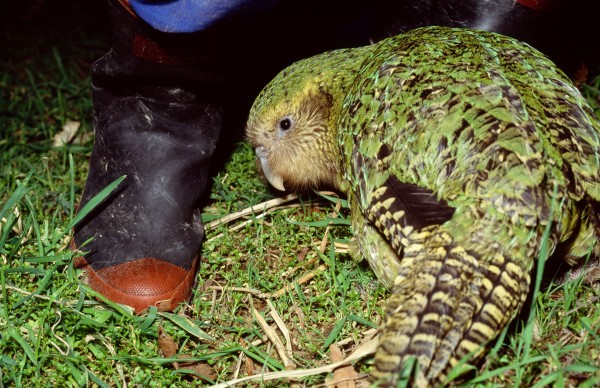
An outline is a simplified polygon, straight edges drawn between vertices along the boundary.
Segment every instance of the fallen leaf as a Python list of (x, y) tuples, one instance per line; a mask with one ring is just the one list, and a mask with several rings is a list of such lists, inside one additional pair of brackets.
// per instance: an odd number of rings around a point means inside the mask
[(243, 360), (245, 361), (244, 366), (245, 364), (246, 375), (250, 376), (256, 373), (255, 369), (255, 365), (253, 361), (253, 360), (248, 357), (247, 357)]
[[(158, 335), (158, 343), (162, 354), (164, 358), (169, 358), (173, 357), (177, 353), (178, 347), (177, 342), (176, 344), (172, 337), (165, 332), (162, 326), (159, 326)], [(173, 362), (173, 367), (176, 369), (180, 368), (178, 362)]]
[[(186, 366), (186, 369), (190, 369), (196, 373), (212, 380), (214, 380), (217, 378), (217, 374), (214, 370), (208, 363), (204, 362), (199, 362), (190, 367)], [(193, 377), (198, 378), (198, 375)]]
[(68, 120), (63, 126), (61, 131), (54, 136), (53, 145), (55, 147), (60, 147), (71, 142), (75, 137), (79, 128), (81, 123), (77, 121), (72, 121)]
[[(205, 362), (185, 362), (186, 358), (190, 358), (190, 355), (176, 355), (179, 348), (178, 344), (174, 341), (170, 335), (166, 333), (161, 325), (158, 330), (158, 340), (159, 348), (164, 358), (178, 357), (181, 361), (172, 363), (174, 369), (178, 369), (183, 368), (188, 369), (196, 373), (212, 380), (216, 380), (217, 374), (209, 364)], [(199, 378), (199, 376), (192, 374), (193, 378)]]
[(170, 311), (171, 309), (171, 300), (161, 300), (156, 303), (156, 308), (157, 306), (158, 311), (162, 312), (165, 311)]
[[(346, 365), (335, 369), (333, 373), (333, 378), (327, 382), (327, 387), (348, 388), (355, 388), (355, 380), (359, 380), (360, 376), (357, 374), (352, 365)], [(332, 363), (343, 361), (344, 357), (340, 349), (334, 343), (330, 347), (330, 356)]]

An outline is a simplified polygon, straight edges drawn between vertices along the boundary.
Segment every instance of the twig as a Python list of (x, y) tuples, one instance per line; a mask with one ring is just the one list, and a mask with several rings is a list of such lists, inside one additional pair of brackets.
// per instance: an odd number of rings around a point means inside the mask
[(319, 273), (323, 271), (327, 268), (327, 264), (323, 264), (314, 270), (301, 276), (298, 280), (291, 283), (278, 290), (271, 295), (274, 298), (279, 298), (294, 287), (294, 283), (301, 285), (309, 281)]
[[(274, 307), (270, 299), (267, 299), (267, 303), (270, 308), (270, 314), (274, 320), (277, 325), (279, 329), (282, 333), (286, 341), (285, 345), (285, 349), (287, 360), (287, 364), (284, 360), (284, 365), (286, 366), (286, 370), (294, 370), (296, 367), (293, 361), (293, 354), (291, 337), (288, 329), (283, 320), (279, 314)], [(292, 382), (291, 387), (296, 388), (301, 387), (297, 382)]]
[(578, 303), (577, 306), (570, 310), (565, 313), (565, 315), (570, 315), (576, 312), (582, 308), (589, 306), (594, 304), (600, 300), (600, 296), (594, 296), (589, 300), (582, 303)]
[[(279, 314), (275, 309), (270, 299), (267, 299), (267, 303), (270, 309), (270, 314), (274, 320), (282, 334), (283, 334), (286, 341), (285, 348), (286, 346), (286, 356), (291, 359), (292, 355), (291, 337), (288, 329), (283, 320)], [(290, 361), (291, 364), (286, 368), (289, 370), (291, 365), (292, 369), (296, 368), (295, 367), (294, 362)]]
[[(363, 341), (365, 341), (369, 340), (379, 333), (379, 329), (374, 328), (372, 328), (362, 333), (363, 337)], [(337, 346), (341, 348), (342, 347), (354, 341), (354, 338), (350, 337), (344, 339), (337, 342), (336, 343)]]
[(60, 310), (56, 310), (56, 314), (58, 315), (58, 319), (51, 328), (51, 331), (55, 338), (61, 342), (62, 344), (66, 346), (67, 350), (63, 352), (54, 342), (50, 341), (49, 342), (57, 348), (60, 353), (64, 356), (66, 356), (70, 353), (71, 349), (71, 348), (68, 342), (67, 342), (62, 338), (57, 335), (55, 331), (57, 326), (58, 326), (62, 319), (62, 314)]
[[(316, 269), (300, 277), (295, 283), (300, 285), (305, 283), (311, 280), (318, 273), (323, 271), (327, 268), (327, 264), (322, 264)], [(327, 226), (320, 244), (319, 251), (320, 253), (324, 253), (327, 246), (329, 231), (331, 224)], [(272, 297), (277, 298), (281, 296), (294, 287), (294, 282), (285, 286), (272, 294)], [(335, 212), (329, 215), (332, 218), (336, 218), (341, 208), (341, 201), (336, 202)], [(321, 192), (324, 194), (334, 194), (329, 192)]]
[(208, 289), (215, 290), (225, 292), (225, 291), (242, 292), (251, 294), (262, 299), (268, 298), (271, 297), (271, 293), (267, 293), (254, 289), (253, 289), (242, 287), (230, 287), (214, 286), (210, 286), (206, 288)]
[(258, 311), (254, 307), (252, 303), (251, 304), (252, 314), (259, 324), (267, 336), (273, 344), (283, 363), (286, 369), (291, 365), (293, 368), (293, 362), (290, 361), (286, 353), (286, 350), (281, 340), (275, 331), (268, 325), (266, 321)]
[(270, 200), (247, 208), (242, 210), (235, 213), (229, 214), (216, 220), (212, 221), (205, 226), (205, 229), (208, 231), (213, 229), (222, 224), (228, 223), (237, 219), (242, 218), (248, 216), (252, 214), (263, 213), (267, 211), (284, 203), (289, 202), (298, 198), (298, 194), (288, 194), (288, 195)]
[(241, 366), (244, 358), (244, 354), (243, 351), (240, 351), (240, 354), (237, 361), (234, 373), (233, 375), (235, 379), (237, 379), (239, 375), (240, 369), (241, 371)]
[(283, 378), (288, 379), (293, 379), (320, 374), (324, 373), (328, 373), (339, 367), (360, 359), (367, 356), (374, 354), (378, 343), (378, 336), (362, 344), (349, 356), (344, 360), (320, 367), (308, 369), (298, 369), (289, 371), (273, 372), (245, 377), (214, 385), (210, 388), (227, 388), (239, 383), (255, 380), (266, 381)]

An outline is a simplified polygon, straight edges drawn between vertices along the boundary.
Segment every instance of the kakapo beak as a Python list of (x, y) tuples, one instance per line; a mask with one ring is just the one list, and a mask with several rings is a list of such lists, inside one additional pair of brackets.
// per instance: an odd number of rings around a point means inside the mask
[(264, 146), (258, 146), (255, 151), (260, 161), (261, 167), (264, 174), (266, 178), (272, 186), (281, 191), (285, 191), (285, 188), (283, 184), (283, 180), (281, 176), (275, 174), (271, 169), (268, 160), (268, 152)]

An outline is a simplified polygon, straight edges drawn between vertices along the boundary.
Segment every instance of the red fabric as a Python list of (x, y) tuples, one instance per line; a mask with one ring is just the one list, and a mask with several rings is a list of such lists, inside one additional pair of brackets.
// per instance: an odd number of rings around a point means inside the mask
[(556, 1), (557, 0), (517, 0), (517, 2), (529, 8), (537, 10), (546, 10), (551, 8), (555, 5)]
[(169, 50), (148, 38), (136, 33), (133, 38), (133, 43), (132, 52), (134, 56), (147, 61), (167, 65), (184, 65), (193, 63), (193, 60), (178, 52), (173, 52), (176, 50)]

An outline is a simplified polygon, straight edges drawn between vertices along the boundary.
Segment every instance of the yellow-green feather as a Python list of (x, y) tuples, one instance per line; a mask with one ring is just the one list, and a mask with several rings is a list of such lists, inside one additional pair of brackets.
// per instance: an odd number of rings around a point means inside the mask
[[(382, 385), (394, 385), (405, 362), (413, 356), (420, 363), (420, 380), (438, 384), (462, 357), (477, 358), (521, 308), (529, 289), (531, 268), (539, 255), (545, 229), (550, 228), (549, 246), (551, 253), (557, 246), (571, 264), (593, 251), (597, 253), (600, 222), (597, 211), (600, 198), (599, 141), (600, 123), (573, 84), (549, 59), (528, 45), (494, 33), (436, 27), (415, 30), (368, 47), (330, 52), (294, 64), (270, 83), (257, 99), (249, 117), (248, 136), (256, 147), (271, 136), (285, 142), (287, 137), (265, 127), (266, 117), (276, 114), (295, 114), (316, 93), (327, 95), (324, 103), (326, 132), (292, 139), (315, 149), (321, 144), (334, 144), (326, 149), (327, 159), (339, 163), (334, 175), (324, 181), (346, 192), (352, 207), (352, 222), (358, 255), (366, 257), (380, 279), (391, 288), (372, 376)], [(421, 221), (409, 196), (415, 194), (438, 211), (438, 222)], [(309, 167), (310, 160), (290, 157), (287, 163)], [(311, 182), (310, 177), (299, 176), (296, 183)]]

